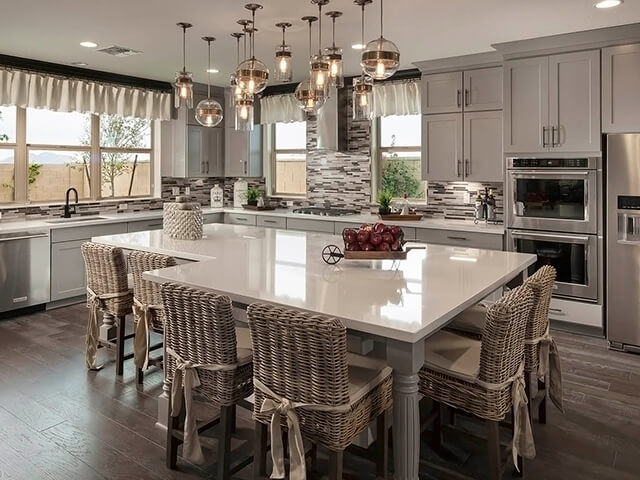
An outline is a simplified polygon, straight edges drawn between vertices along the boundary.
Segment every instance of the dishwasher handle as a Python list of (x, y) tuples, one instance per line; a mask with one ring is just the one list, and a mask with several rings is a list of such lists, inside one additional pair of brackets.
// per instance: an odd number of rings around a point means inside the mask
[(40, 233), (36, 234), (28, 234), (17, 236), (10, 236), (10, 234), (0, 235), (0, 242), (6, 242), (11, 241), (31, 239), (38, 238), (45, 238), (49, 236), (47, 233)]

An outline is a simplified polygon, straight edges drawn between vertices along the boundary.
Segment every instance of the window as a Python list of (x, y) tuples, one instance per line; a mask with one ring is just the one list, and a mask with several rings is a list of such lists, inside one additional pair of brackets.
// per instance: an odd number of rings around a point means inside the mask
[(306, 192), (306, 122), (293, 122), (291, 123), (278, 123), (269, 126), (271, 133), (270, 151), (271, 159), (271, 194), (275, 196), (304, 196)]
[(376, 142), (374, 149), (373, 176), (376, 180), (378, 191), (385, 190), (391, 192), (394, 198), (401, 198), (406, 193), (408, 198), (422, 201), (426, 200), (426, 182), (421, 179), (421, 115), (406, 115), (404, 116), (390, 116), (377, 118), (374, 124), (375, 133), (373, 137)]
[(152, 193), (152, 122), (148, 120), (116, 116), (87, 114), (74, 112), (57, 112), (41, 109), (6, 107), (0, 107), (0, 202), (43, 202), (64, 200), (66, 190), (70, 187), (75, 187), (81, 199), (95, 199), (117, 197), (147, 196)]

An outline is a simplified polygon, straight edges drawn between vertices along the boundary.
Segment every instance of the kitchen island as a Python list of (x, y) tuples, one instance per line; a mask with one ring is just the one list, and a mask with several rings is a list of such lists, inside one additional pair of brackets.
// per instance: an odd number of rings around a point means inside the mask
[(204, 239), (196, 241), (171, 240), (159, 230), (98, 237), (92, 241), (124, 248), (171, 255), (190, 262), (166, 269), (145, 273), (147, 279), (158, 282), (173, 282), (229, 296), (236, 306), (243, 307), (253, 302), (263, 302), (335, 317), (341, 320), (350, 331), (385, 343), (388, 364), (394, 369), (394, 451), (395, 479), (418, 479), (419, 449), (418, 372), (424, 362), (424, 339), (442, 328), (456, 315), (523, 273), (537, 260), (535, 255), (427, 244), (422, 248), (409, 251), (407, 260), (343, 261), (333, 266), (325, 264), (321, 257), (322, 248), (328, 244), (342, 245), (342, 238), (333, 235), (233, 225), (213, 224), (204, 226)]

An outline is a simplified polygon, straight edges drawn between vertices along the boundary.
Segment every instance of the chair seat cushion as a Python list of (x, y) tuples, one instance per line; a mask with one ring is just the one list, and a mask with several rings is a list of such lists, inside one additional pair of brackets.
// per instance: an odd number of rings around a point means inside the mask
[(474, 334), (481, 335), (485, 325), (487, 309), (481, 305), (475, 305), (456, 316), (447, 326), (448, 329)]
[(428, 338), (425, 342), (425, 368), (458, 378), (464, 381), (473, 383), (479, 374), (480, 362), (481, 341), (475, 339), (456, 334), (452, 332), (442, 330)]
[(349, 391), (350, 401), (352, 405), (357, 402), (374, 389), (383, 381), (392, 374), (392, 369), (388, 366), (384, 360), (379, 359), (368, 356), (359, 355), (354, 353), (348, 353), (347, 358), (349, 381)]
[(240, 363), (243, 363), (248, 360), (252, 358), (252, 343), (249, 328), (240, 327), (236, 327), (237, 356)]

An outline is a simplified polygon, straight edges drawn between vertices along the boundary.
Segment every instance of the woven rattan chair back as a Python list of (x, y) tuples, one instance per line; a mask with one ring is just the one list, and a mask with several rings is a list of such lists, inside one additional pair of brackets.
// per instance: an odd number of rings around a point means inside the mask
[(524, 349), (525, 328), (529, 318), (533, 301), (533, 295), (531, 290), (528, 286), (522, 285), (504, 296), (487, 310), (487, 319), (482, 333), (479, 378), (483, 382), (498, 384), (502, 383), (515, 374), (523, 361)]
[[(231, 301), (228, 297), (198, 290), (188, 287), (170, 283), (164, 283), (161, 288), (161, 295), (165, 313), (165, 346), (172, 349), (186, 361), (201, 364), (230, 365), (237, 363), (237, 340)], [(201, 369), (198, 372), (201, 383), (198, 392), (217, 405), (229, 406), (251, 394), (252, 389), (250, 369), (251, 363), (232, 370), (222, 371), (212, 371)], [(172, 381), (177, 363), (171, 355), (167, 355), (167, 380)]]
[[(133, 277), (133, 284), (134, 296), (142, 305), (149, 305), (162, 306), (161, 288), (160, 284), (143, 279), (143, 273), (148, 271), (175, 266), (176, 262), (174, 258), (169, 256), (159, 254), (137, 251), (133, 251), (128, 256), (129, 270)], [(156, 330), (162, 330), (164, 322), (164, 316), (163, 309), (151, 309), (152, 321), (152, 328)]]
[[(546, 265), (537, 270), (524, 284), (532, 289), (533, 297), (533, 305), (529, 320), (526, 325), (525, 340), (536, 340), (543, 336), (547, 331), (549, 324), (549, 308), (556, 276), (556, 271), (554, 267)], [(531, 372), (537, 370), (539, 363), (539, 358), (538, 351), (540, 343), (530, 344), (525, 343), (525, 371)]]
[[(122, 249), (92, 242), (87, 242), (80, 246), (85, 264), (87, 279), (87, 286), (97, 295), (124, 292), (128, 291), (128, 283), (126, 263)], [(132, 295), (128, 295), (104, 300), (102, 304), (105, 311), (116, 316), (125, 315), (131, 313), (132, 303)]]

